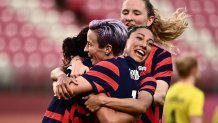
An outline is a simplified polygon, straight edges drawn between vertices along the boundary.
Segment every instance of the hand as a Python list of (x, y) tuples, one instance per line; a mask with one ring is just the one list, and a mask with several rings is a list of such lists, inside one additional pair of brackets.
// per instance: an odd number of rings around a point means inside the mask
[(103, 103), (102, 97), (103, 98), (107, 95), (103, 94), (94, 95), (96, 94), (91, 94), (85, 97), (82, 98), (88, 101), (85, 102), (85, 103), (87, 110), (88, 108), (91, 112), (95, 112), (99, 110)]
[(56, 89), (55, 93), (56, 91), (55, 95), (59, 98), (57, 99), (65, 99), (65, 100), (69, 99), (73, 96), (73, 92), (72, 89), (69, 88), (71, 88), (70, 85), (71, 84), (73, 83), (74, 85), (78, 85), (78, 83), (75, 78), (67, 77), (66, 75), (62, 75), (58, 77), (58, 80), (55, 85), (56, 87)]
[(84, 74), (84, 73), (89, 71), (89, 68), (83, 64), (81, 58), (79, 56), (75, 56), (74, 59), (73, 57), (70, 63), (70, 64), (72, 68), (71, 76), (73, 77), (77, 77), (83, 74)]
[(55, 81), (52, 83), (53, 87), (54, 96), (58, 95), (57, 94), (57, 82)]

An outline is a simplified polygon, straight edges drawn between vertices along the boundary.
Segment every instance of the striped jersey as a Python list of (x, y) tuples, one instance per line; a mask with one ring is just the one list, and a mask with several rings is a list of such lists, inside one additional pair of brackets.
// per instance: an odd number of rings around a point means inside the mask
[[(140, 75), (149, 74), (157, 80), (164, 80), (169, 86), (170, 84), (171, 78), (173, 70), (172, 63), (172, 58), (171, 54), (167, 51), (159, 47), (155, 46), (153, 46), (151, 52), (146, 60), (144, 64), (146, 70), (140, 73)], [(146, 114), (143, 114), (141, 120), (139, 121), (136, 122), (138, 123), (160, 123), (162, 122), (163, 106), (153, 105), (147, 110)]]
[[(130, 57), (120, 58), (122, 57), (116, 57), (118, 58), (107, 59), (109, 60), (102, 61), (93, 66), (90, 71), (89, 71), (83, 75), (82, 75), (92, 86), (95, 93), (107, 92), (108, 95), (112, 97), (121, 98), (136, 98), (137, 95), (133, 95), (134, 90), (135, 91), (139, 91), (143, 90), (148, 91), (152, 96), (156, 88), (156, 84), (155, 80), (151, 77), (145, 76), (147, 75), (139, 76), (140, 72), (138, 69), (138, 65), (136, 65), (135, 61)], [(145, 78), (150, 78), (151, 81), (147, 81), (150, 80)]]
[[(94, 121), (92, 116), (90, 116), (90, 112), (85, 108), (84, 104), (84, 100), (81, 99), (81, 97), (75, 97), (69, 100), (60, 100), (55, 96), (54, 96), (47, 109), (42, 120), (42, 123), (88, 123), (86, 122), (93, 123), (89, 121)], [(92, 67), (90, 59), (86, 58), (85, 57), (83, 64), (89, 67)]]

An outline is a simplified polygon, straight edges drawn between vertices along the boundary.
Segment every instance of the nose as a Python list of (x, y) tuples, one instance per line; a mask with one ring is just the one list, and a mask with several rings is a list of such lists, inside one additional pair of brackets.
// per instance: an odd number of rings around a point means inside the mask
[(147, 41), (143, 41), (143, 44), (142, 42), (141, 46), (144, 50), (148, 50), (147, 49), (149, 46), (149, 42)]
[(133, 21), (133, 16), (130, 12), (127, 16), (126, 14), (126, 21)]
[(142, 47), (146, 47), (148, 44), (148, 42), (147, 41), (143, 41), (142, 46)]
[(88, 47), (87, 44), (84, 48), (84, 52), (88, 52)]

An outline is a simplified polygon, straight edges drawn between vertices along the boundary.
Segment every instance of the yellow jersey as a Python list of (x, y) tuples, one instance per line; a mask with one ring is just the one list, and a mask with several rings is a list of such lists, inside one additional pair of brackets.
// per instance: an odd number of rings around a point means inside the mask
[(214, 111), (212, 122), (213, 123), (218, 123), (218, 105)]
[(165, 102), (164, 107), (164, 115), (165, 123), (190, 123), (190, 116), (201, 116), (203, 115), (204, 99), (204, 93), (199, 89), (193, 85), (188, 83), (178, 82), (173, 85), (170, 88), (167, 93)]

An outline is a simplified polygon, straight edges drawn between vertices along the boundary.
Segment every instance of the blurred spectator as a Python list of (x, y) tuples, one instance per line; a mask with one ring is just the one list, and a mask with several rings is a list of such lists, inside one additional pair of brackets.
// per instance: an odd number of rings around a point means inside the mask
[(67, 9), (66, 8), (66, 0), (55, 0), (55, 3), (58, 9), (63, 10)]
[(204, 93), (199, 89), (195, 86), (195, 84), (199, 77), (199, 73), (198, 62), (196, 58), (192, 56), (185, 55), (186, 56), (176, 59), (175, 64), (177, 71), (177, 72), (179, 79), (174, 85), (172, 85), (167, 94), (165, 104), (164, 111), (164, 115), (165, 123), (202, 123), (203, 112), (204, 102)]
[(212, 122), (213, 123), (218, 123), (218, 105), (217, 105), (214, 111)]

